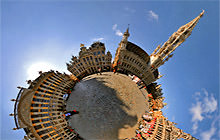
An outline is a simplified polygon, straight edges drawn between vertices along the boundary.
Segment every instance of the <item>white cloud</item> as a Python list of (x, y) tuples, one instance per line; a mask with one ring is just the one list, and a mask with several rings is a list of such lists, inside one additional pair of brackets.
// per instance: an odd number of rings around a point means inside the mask
[(207, 90), (203, 88), (204, 89), (202, 89), (205, 95), (208, 96), (208, 94)]
[(135, 13), (137, 11), (133, 9), (128, 7), (125, 7), (124, 9), (126, 12)]
[(215, 134), (216, 128), (215, 127), (211, 127), (211, 129), (207, 131), (201, 133), (201, 136), (202, 140), (211, 140), (212, 136)]
[[(220, 133), (215, 131), (217, 130), (218, 131), (218, 129), (217, 129), (219, 125), (219, 120), (220, 116), (216, 116), (212, 122), (211, 127), (209, 130), (205, 131), (202, 132), (200, 136), (201, 136), (202, 140), (211, 140), (212, 137), (216, 134), (217, 137), (218, 134), (217, 133)], [(217, 126), (217, 127), (214, 126), (218, 125)]]
[(204, 88), (204, 92), (206, 96), (204, 99), (204, 112), (207, 113), (211, 113), (215, 111), (216, 109), (217, 111), (217, 101), (214, 97), (212, 93), (210, 98), (208, 95), (208, 93)]
[(118, 29), (117, 28), (117, 24), (114, 24), (112, 28), (113, 30), (114, 32), (115, 30), (115, 34), (118, 36), (123, 36), (123, 33)]
[(193, 128), (192, 126), (193, 133), (194, 135), (197, 131), (198, 127), (198, 122), (197, 120), (194, 124), (193, 122)]
[(202, 109), (201, 102), (197, 102), (196, 104), (193, 104), (191, 109), (190, 110), (190, 111), (192, 114), (193, 115), (192, 119), (193, 123), (195, 121), (202, 121), (203, 119), (202, 113)]
[(149, 11), (148, 12), (148, 19), (150, 20), (154, 20), (158, 21), (159, 19), (159, 15), (154, 12), (151, 10)]
[(114, 33), (118, 36), (123, 36), (123, 34), (120, 30), (116, 30), (116, 33)]
[(105, 39), (101, 37), (102, 38), (94, 38), (91, 40), (96, 41), (101, 41)]
[(117, 24), (114, 24), (112, 28), (114, 31), (117, 29)]
[(195, 96), (200, 96), (202, 94), (199, 92), (195, 92)]
[[(204, 88), (203, 90), (203, 94), (199, 93), (201, 92), (196, 92), (193, 96), (195, 100), (195, 104), (194, 102), (189, 110), (192, 115), (192, 120), (193, 124), (192, 129), (194, 134), (196, 133), (199, 125), (199, 122), (201, 122), (205, 119), (209, 119), (212, 118), (213, 114), (210, 114), (217, 110), (217, 100), (215, 99), (213, 94), (209, 94)], [(214, 129), (211, 129), (209, 132), (210, 136), (213, 133)], [(203, 134), (204, 137), (209, 138), (209, 135), (207, 135)]]

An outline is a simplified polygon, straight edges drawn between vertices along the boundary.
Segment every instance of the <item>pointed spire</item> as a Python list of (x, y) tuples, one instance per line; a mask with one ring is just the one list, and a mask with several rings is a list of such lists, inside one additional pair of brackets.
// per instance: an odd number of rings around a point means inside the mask
[(204, 9), (200, 14), (199, 16), (198, 16), (194, 19), (185, 25), (183, 26), (186, 27), (187, 27), (191, 29), (192, 30), (196, 25), (200, 19), (204, 14)]
[(189, 37), (190, 36), (193, 29), (196, 25), (201, 17), (202, 17), (204, 13), (204, 9), (200, 14), (199, 16), (198, 16), (194, 19), (188, 23), (180, 27), (176, 33), (175, 31), (172, 35), (164, 44), (160, 49), (157, 54), (159, 54), (162, 58), (163, 59), (164, 59), (171, 53), (179, 46), (185, 41), (185, 39)]
[(162, 47), (157, 47), (157, 49), (150, 55), (155, 57), (152, 57), (152, 61), (151, 64), (152, 66), (156, 66), (152, 71), (157, 68), (164, 64), (170, 58), (174, 55), (170, 54), (179, 46), (185, 41), (185, 39), (189, 37), (190, 36), (193, 29), (196, 25), (201, 17), (202, 17), (204, 13), (204, 9), (197, 17), (188, 23), (180, 27), (177, 31), (178, 32), (174, 32), (168, 40), (164, 43)]
[(129, 25), (128, 23), (128, 28), (126, 30), (123, 35), (122, 41), (125, 42), (126, 42), (129, 36), (130, 36), (129, 31)]

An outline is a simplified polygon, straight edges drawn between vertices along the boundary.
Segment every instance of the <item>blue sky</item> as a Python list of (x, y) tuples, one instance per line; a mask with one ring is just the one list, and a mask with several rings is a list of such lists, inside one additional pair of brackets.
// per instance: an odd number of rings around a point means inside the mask
[(78, 55), (80, 43), (84, 43), (87, 47), (93, 42), (99, 40), (105, 43), (107, 49), (114, 55), (119, 43), (121, 39), (121, 35), (130, 23), (130, 35), (129, 40), (141, 47), (150, 55), (158, 45), (162, 44), (181, 26), (187, 23), (197, 16), (204, 9), (205, 13), (193, 31), (191, 36), (174, 52), (174, 56), (167, 62), (158, 69), (164, 75), (158, 82), (162, 84), (162, 89), (168, 105), (164, 110), (164, 114), (172, 121), (178, 123), (177, 127), (182, 129), (196, 137), (203, 140), (217, 140), (220, 136), (217, 120), (219, 120), (219, 68), (219, 1), (189, 1), (185, 2), (169, 1), (140, 1), (136, 2), (132, 1), (110, 1), (106, 2), (102, 1), (85, 1), (81, 2), (77, 1), (40, 1), (28, 0), (30, 1), (3, 0), (1, 3), (1, 128), (1, 140), (13, 140), (22, 139), (24, 134), (23, 130), (14, 131), (10, 130), (15, 126), (13, 118), (7, 115), (13, 112), (13, 102), (8, 100), (15, 98), (18, 92), (17, 86), (22, 86), (27, 87), (25, 80), (36, 78), (36, 71), (43, 69), (43, 70), (56, 69), (60, 71), (66, 71), (65, 62), (69, 61), (72, 55)]

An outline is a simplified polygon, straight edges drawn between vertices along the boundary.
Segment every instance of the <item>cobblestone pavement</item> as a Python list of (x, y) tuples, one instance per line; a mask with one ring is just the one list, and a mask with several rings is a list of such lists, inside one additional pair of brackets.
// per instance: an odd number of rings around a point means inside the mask
[(106, 72), (101, 75), (91, 75), (83, 79), (81, 82), (77, 83), (73, 90), (67, 103), (67, 110), (71, 110), (76, 109), (81, 113), (71, 117), (69, 120), (70, 126), (76, 130), (84, 139), (89, 140), (105, 139), (106, 140), (114, 140), (133, 137), (135, 134), (135, 130), (138, 126), (138, 121), (140, 120), (141, 116), (146, 110), (148, 108), (146, 100), (142, 95), (148, 93), (144, 90), (140, 90), (137, 86), (128, 76), (120, 74), (114, 74), (111, 72)]

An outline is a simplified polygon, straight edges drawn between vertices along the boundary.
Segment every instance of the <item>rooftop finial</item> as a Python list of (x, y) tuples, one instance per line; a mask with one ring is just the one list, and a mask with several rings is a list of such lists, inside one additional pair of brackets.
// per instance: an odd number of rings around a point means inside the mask
[(130, 24), (128, 24), (128, 29), (127, 27), (126, 33), (130, 34), (129, 33), (129, 28)]
[(80, 47), (84, 47), (85, 45), (81, 43), (80, 42)]
[(200, 16), (204, 16), (203, 15), (205, 11), (204, 8), (200, 14)]
[(126, 33), (125, 31), (123, 36), (126, 38), (126, 41), (129, 36), (130, 36), (129, 31), (129, 25), (131, 24), (128, 24), (128, 28), (126, 29)]

